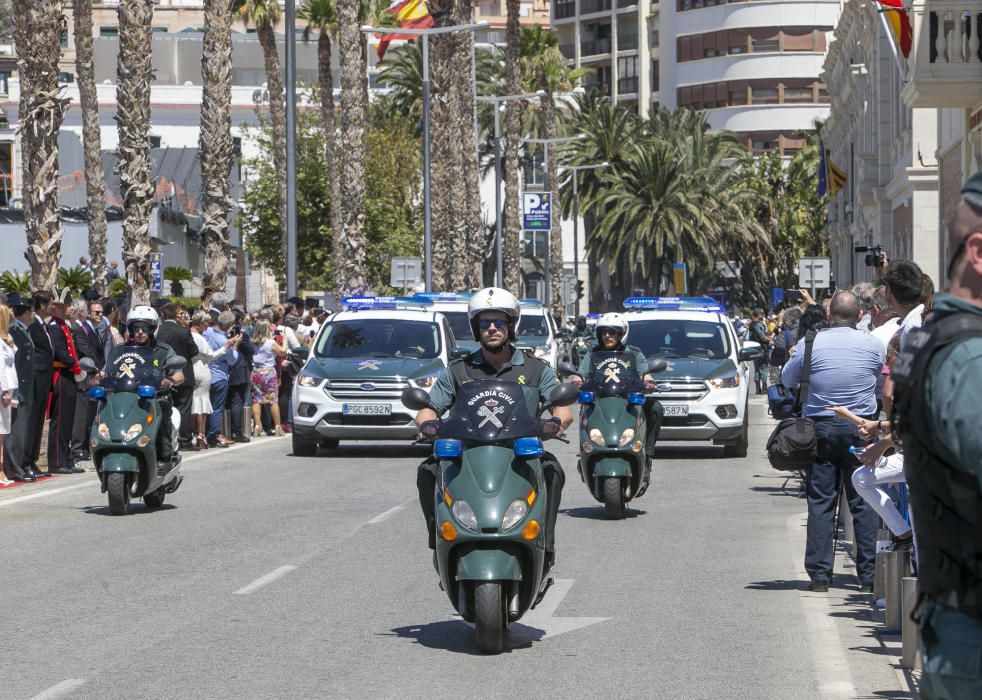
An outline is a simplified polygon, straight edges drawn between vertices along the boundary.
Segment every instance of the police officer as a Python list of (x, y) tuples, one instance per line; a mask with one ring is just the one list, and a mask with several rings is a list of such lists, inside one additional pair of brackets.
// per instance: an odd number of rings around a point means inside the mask
[[(572, 377), (572, 381), (579, 384), (591, 373), (594, 351), (612, 351), (623, 352), (633, 355), (638, 374), (644, 383), (646, 392), (652, 392), (656, 390), (652, 375), (647, 371), (648, 363), (646, 356), (639, 348), (626, 344), (629, 333), (629, 325), (623, 315), (618, 313), (607, 313), (599, 318), (596, 328), (597, 344), (585, 355), (578, 369), (579, 376)], [(647, 486), (650, 476), (651, 462), (663, 416), (663, 409), (659, 401), (651, 396), (646, 396), (644, 406), (646, 421), (646, 443), (645, 448), (647, 459), (643, 490)]]
[(978, 396), (982, 395), (982, 171), (966, 182), (949, 231), (949, 294), (937, 294), (929, 323), (909, 335), (903, 352), (890, 372), (895, 385), (894, 424), (904, 445), (905, 465), (917, 545), (919, 602), (914, 615), (921, 627), (922, 679), (919, 689), (922, 697), (930, 699), (982, 698), (982, 538), (982, 435), (979, 430)]
[[(559, 382), (554, 370), (546, 363), (515, 348), (516, 327), (520, 318), (520, 303), (507, 290), (491, 287), (476, 292), (469, 301), (468, 316), (474, 338), (481, 343), (481, 347), (465, 358), (454, 360), (439, 376), (430, 394), (429, 401), (437, 410), (421, 409), (416, 418), (422, 440), (436, 438), (438, 416), (451, 407), (461, 384), (474, 380), (498, 380), (518, 383), (522, 387), (530, 416), (538, 416), (540, 402), (545, 402)], [(547, 574), (555, 560), (555, 527), (565, 478), (562, 468), (554, 456), (547, 452), (541, 457), (547, 492), (546, 560), (544, 569)], [(427, 524), (430, 549), (435, 548), (435, 509), (434, 494), (437, 475), (437, 462), (432, 457), (419, 466), (417, 482), (421, 507)], [(552, 417), (545, 424), (546, 433), (557, 436), (572, 422), (572, 413), (568, 407), (552, 407)]]

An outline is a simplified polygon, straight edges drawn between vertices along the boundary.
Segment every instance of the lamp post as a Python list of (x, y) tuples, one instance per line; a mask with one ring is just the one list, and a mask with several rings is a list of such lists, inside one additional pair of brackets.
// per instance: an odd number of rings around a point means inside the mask
[[(585, 140), (588, 135), (580, 134), (576, 136), (564, 137), (558, 137), (550, 139), (524, 139), (521, 143), (543, 144), (544, 156), (543, 162), (544, 168), (543, 186), (544, 190), (551, 193), (551, 186), (548, 163), (550, 144), (555, 145)], [(544, 303), (547, 309), (551, 307), (551, 263), (550, 259), (551, 253), (551, 226), (546, 233), (546, 246), (544, 258), (545, 278), (545, 284)], [(555, 205), (554, 201), (551, 206)]]
[(297, 228), (296, 181), (297, 173), (296, 150), (296, 57), (295, 0), (285, 0), (285, 34), (286, 112), (285, 119), (286, 141), (287, 239), (286, 243), (287, 253), (286, 268), (287, 298), (297, 296)]
[(496, 216), (495, 241), (496, 267), (496, 286), (503, 287), (504, 281), (502, 247), (501, 206), (501, 165), (500, 142), (500, 124), (499, 111), (505, 108), (503, 103), (515, 100), (531, 99), (546, 96), (546, 92), (541, 90), (533, 93), (526, 93), (513, 95), (493, 96), (478, 96), (476, 100), (494, 104), (494, 147), (495, 169), (495, 212)]
[[(424, 210), (424, 269), (425, 291), (432, 291), (432, 241), (431, 218), (431, 150), (430, 119), (429, 36), (477, 30), (491, 26), (487, 21), (476, 23), (421, 29), (389, 27), (385, 28), (363, 26), (359, 29), (364, 33), (408, 35), (422, 37), (422, 95), (423, 109), (422, 120), (423, 142), (423, 188)], [(472, 62), (475, 54), (472, 49)]]
[[(562, 169), (572, 171), (573, 197), (573, 212), (574, 234), (573, 244), (574, 250), (574, 284), (579, 281), (578, 225), (579, 216), (578, 199), (578, 172), (582, 170), (589, 170), (601, 168), (609, 166), (609, 162), (605, 161), (601, 163), (585, 165), (571, 166), (566, 166)], [(579, 297), (577, 293), (574, 303), (574, 315), (579, 317)]]

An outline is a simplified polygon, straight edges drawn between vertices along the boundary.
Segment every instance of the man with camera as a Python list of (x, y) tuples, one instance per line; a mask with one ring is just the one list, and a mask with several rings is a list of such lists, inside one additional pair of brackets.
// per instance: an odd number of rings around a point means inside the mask
[(897, 260), (890, 263), (883, 278), (888, 300), (900, 319), (899, 327), (901, 352), (905, 347), (907, 338), (911, 331), (921, 326), (924, 307), (922, 302), (923, 286), (923, 273), (917, 264), (907, 260)]

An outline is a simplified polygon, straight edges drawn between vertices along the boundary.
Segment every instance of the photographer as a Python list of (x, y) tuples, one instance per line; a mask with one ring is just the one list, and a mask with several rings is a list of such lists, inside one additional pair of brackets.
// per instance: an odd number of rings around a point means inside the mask
[(221, 423), (227, 401), (229, 382), (229, 369), (239, 361), (237, 346), (241, 336), (229, 333), (235, 321), (235, 315), (230, 311), (223, 311), (218, 316), (217, 322), (202, 334), (213, 351), (225, 348), (209, 365), (211, 376), (210, 399), (213, 410), (208, 420), (206, 436), (208, 447), (226, 447), (231, 443), (221, 432)]
[(901, 320), (899, 326), (901, 352), (905, 349), (906, 340), (910, 332), (922, 325), (923, 306), (922, 299), (924, 288), (923, 273), (917, 264), (906, 260), (898, 260), (890, 263), (883, 278), (887, 293), (887, 298)]

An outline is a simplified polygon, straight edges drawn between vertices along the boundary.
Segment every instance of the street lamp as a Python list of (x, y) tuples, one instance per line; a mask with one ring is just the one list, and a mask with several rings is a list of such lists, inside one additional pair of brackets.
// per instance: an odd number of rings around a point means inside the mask
[[(579, 280), (578, 228), (579, 211), (578, 204), (578, 172), (582, 170), (589, 170), (601, 168), (609, 166), (609, 162), (605, 161), (600, 163), (594, 164), (571, 166), (566, 166), (561, 169), (572, 171), (573, 175), (572, 179), (573, 189), (573, 212), (574, 234), (573, 242), (574, 254), (574, 282)], [(579, 317), (579, 296), (577, 295), (574, 301), (574, 315)]]
[[(491, 23), (485, 22), (420, 29), (395, 27), (382, 28), (364, 25), (360, 28), (360, 32), (375, 34), (399, 34), (422, 37), (422, 94), (423, 110), (422, 119), (423, 141), (423, 188), (424, 210), (424, 269), (425, 291), (432, 291), (432, 243), (431, 220), (431, 156), (430, 111), (429, 46), (428, 40), (429, 36), (477, 30), (489, 27)], [(472, 62), (474, 57), (472, 48)]]
[[(548, 161), (550, 144), (555, 145), (585, 140), (587, 137), (586, 133), (575, 136), (565, 137), (558, 137), (550, 139), (540, 138), (523, 139), (522, 144), (530, 143), (543, 145), (544, 153), (543, 163), (544, 167), (543, 187), (545, 191), (551, 192), (551, 183), (549, 179), (549, 172)], [(547, 231), (544, 261), (545, 273), (545, 286), (544, 301), (546, 308), (551, 308), (551, 265), (550, 261), (551, 247), (551, 227)]]
[(286, 139), (286, 163), (287, 217), (286, 264), (287, 298), (297, 296), (297, 230), (296, 179), (297, 175), (296, 152), (296, 57), (295, 0), (285, 0), (285, 33), (286, 113), (285, 117)]
[(546, 91), (540, 90), (533, 93), (526, 93), (514, 95), (492, 96), (478, 96), (476, 101), (494, 103), (494, 134), (495, 184), (496, 237), (495, 241), (496, 263), (496, 286), (504, 287), (503, 259), (502, 254), (501, 201), (501, 165), (500, 142), (500, 124), (499, 111), (504, 109), (504, 103), (515, 100), (531, 99), (546, 96)]

